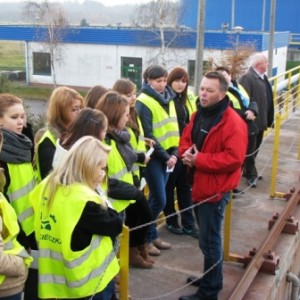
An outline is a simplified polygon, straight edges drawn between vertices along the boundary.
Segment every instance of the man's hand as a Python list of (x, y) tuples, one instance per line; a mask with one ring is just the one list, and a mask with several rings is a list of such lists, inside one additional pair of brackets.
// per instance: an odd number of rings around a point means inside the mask
[(246, 120), (250, 120), (254, 121), (256, 117), (253, 111), (249, 110), (245, 111)]
[(188, 165), (186, 166), (193, 167), (195, 164), (196, 158), (199, 152), (197, 149), (196, 145), (192, 145), (189, 149), (185, 151), (185, 152), (182, 156), (182, 158), (183, 164)]

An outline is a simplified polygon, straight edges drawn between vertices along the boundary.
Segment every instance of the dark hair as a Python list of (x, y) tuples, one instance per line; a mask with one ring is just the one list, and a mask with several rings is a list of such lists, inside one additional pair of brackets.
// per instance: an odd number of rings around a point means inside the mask
[(96, 109), (84, 108), (78, 114), (74, 120), (69, 128), (62, 135), (60, 139), (60, 144), (66, 149), (70, 149), (73, 144), (81, 137), (89, 135), (99, 139), (101, 133), (106, 127), (108, 122), (106, 117), (103, 112)]
[(101, 85), (95, 85), (90, 89), (84, 99), (84, 103), (85, 107), (95, 108), (95, 107), (97, 103), (103, 94), (104, 95), (107, 91), (108, 93), (108, 89)]
[(216, 71), (211, 71), (206, 73), (205, 73), (204, 77), (211, 79), (217, 79), (219, 81), (220, 85), (220, 91), (225, 92), (225, 94), (228, 90), (228, 86), (229, 87), (228, 83), (225, 78), (220, 72)]
[[(135, 82), (134, 84), (131, 80), (124, 78), (122, 78), (117, 80), (113, 86), (112, 90), (126, 96), (134, 91), (135, 91), (136, 87)], [(127, 127), (131, 128), (137, 136), (140, 134), (140, 130), (137, 121), (137, 113), (135, 107), (130, 107), (130, 117), (127, 123)]]
[(223, 71), (227, 73), (229, 75), (231, 75), (230, 69), (224, 66), (219, 66), (215, 68), (215, 71), (220, 71), (218, 72), (222, 71), (221, 72)]
[(96, 109), (97, 109), (103, 112), (106, 116), (108, 120), (108, 132), (112, 132), (114, 130), (113, 129), (117, 128), (119, 122), (125, 111), (127, 106), (129, 106), (129, 105), (128, 101), (121, 96), (118, 92), (112, 91), (108, 92), (102, 96), (96, 107)]
[(118, 93), (123, 94), (125, 95), (130, 93), (135, 90), (136, 86), (131, 80), (124, 78), (120, 78), (122, 79), (118, 79), (114, 84), (112, 88), (113, 91), (117, 91)]
[(145, 70), (143, 74), (143, 78), (145, 82), (148, 82), (148, 79), (156, 79), (162, 77), (167, 77), (168, 75), (168, 73), (166, 69), (159, 65), (151, 65)]
[(169, 74), (167, 80), (167, 85), (171, 87), (172, 89), (172, 83), (177, 80), (182, 80), (187, 83), (185, 88), (183, 92), (181, 94), (181, 99), (184, 105), (186, 103), (187, 97), (187, 93), (189, 81), (189, 77), (188, 74), (184, 68), (180, 67), (175, 67)]

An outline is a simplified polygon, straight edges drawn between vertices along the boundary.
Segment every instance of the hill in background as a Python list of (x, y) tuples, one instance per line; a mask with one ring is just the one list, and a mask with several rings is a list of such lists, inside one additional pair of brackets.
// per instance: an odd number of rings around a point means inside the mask
[[(131, 25), (131, 17), (137, 5), (129, 5), (105, 6), (104, 4), (94, 1), (87, 1), (80, 3), (76, 1), (68, 1), (59, 4), (63, 7), (71, 25), (80, 25), (81, 20), (84, 19), (88, 22), (90, 26), (99, 26), (114, 25), (118, 23), (125, 25)], [(16, 2), (8, 2), (0, 2), (0, 24), (4, 25), (9, 24), (13, 25), (18, 24), (31, 24), (34, 22), (27, 19), (23, 14), (24, 1)]]

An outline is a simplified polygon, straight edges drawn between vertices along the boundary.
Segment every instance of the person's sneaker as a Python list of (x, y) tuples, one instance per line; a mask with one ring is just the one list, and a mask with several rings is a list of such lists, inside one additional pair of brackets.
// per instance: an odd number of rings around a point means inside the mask
[(199, 238), (199, 233), (198, 229), (194, 226), (190, 226), (192, 227), (183, 227), (182, 229), (184, 234), (190, 235), (191, 236), (195, 238)]
[(155, 247), (160, 250), (166, 250), (171, 248), (171, 244), (163, 241), (160, 239), (158, 238), (152, 241), (152, 242)]
[(258, 180), (263, 180), (263, 176), (262, 175), (258, 175), (258, 179), (257, 177)]
[(182, 228), (177, 225), (167, 225), (167, 227), (168, 231), (174, 234), (180, 235), (184, 233), (183, 232)]
[(153, 244), (154, 243), (149, 243), (148, 245), (147, 243), (146, 249), (149, 255), (154, 256), (159, 256), (161, 254), (160, 250), (156, 248)]

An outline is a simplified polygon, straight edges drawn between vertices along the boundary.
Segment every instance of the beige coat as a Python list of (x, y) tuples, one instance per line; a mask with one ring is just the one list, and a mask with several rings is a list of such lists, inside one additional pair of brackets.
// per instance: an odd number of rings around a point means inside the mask
[(3, 219), (0, 213), (0, 274), (7, 276), (1, 285), (0, 283), (0, 297), (5, 297), (14, 295), (19, 293), (23, 291), (25, 281), (26, 281), (28, 270), (24, 262), (23, 258), (14, 255), (10, 255), (3, 253), (3, 248), (4, 244), (2, 238), (3, 228), (5, 232), (5, 226), (3, 226)]

